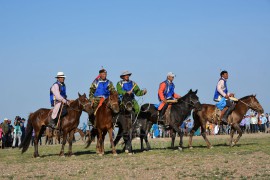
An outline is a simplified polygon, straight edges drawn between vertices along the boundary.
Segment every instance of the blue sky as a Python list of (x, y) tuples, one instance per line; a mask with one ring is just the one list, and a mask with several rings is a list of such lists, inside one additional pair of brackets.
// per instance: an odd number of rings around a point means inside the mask
[[(142, 88), (146, 88), (148, 92), (144, 99), (144, 103), (148, 102), (156, 103), (158, 86), (161, 81), (165, 80), (167, 72), (172, 71), (177, 75), (175, 80), (176, 92), (182, 95), (186, 94), (189, 89), (198, 89), (201, 103), (213, 103), (212, 98), (221, 68), (230, 72), (229, 90), (235, 92), (237, 97), (253, 94), (257, 95), (266, 112), (270, 112), (269, 93), (270, 51), (270, 1), (238, 0), (217, 1), (213, 0), (195, 1), (166, 1), (162, 0), (148, 1), (119, 1), (55, 1), (49, 0), (47, 1), (0, 1), (0, 60), (1, 64), (0, 79), (2, 83), (0, 97), (0, 122), (5, 117), (12, 119), (17, 115), (27, 117), (29, 113), (42, 107), (49, 108), (49, 88), (55, 81), (54, 77), (58, 71), (64, 71), (67, 76), (66, 82), (69, 98), (76, 99), (78, 92), (88, 94), (90, 85), (102, 65), (108, 70), (108, 78), (116, 84), (122, 71), (127, 70), (133, 72), (132, 78)], [(81, 118), (81, 123), (87, 120), (85, 114)]]

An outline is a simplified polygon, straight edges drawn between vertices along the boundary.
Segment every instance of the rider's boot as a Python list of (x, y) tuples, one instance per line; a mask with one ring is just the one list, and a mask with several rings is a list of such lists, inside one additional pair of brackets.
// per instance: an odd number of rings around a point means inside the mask
[(232, 104), (232, 107), (231, 105), (225, 113), (222, 119), (223, 124), (227, 125), (228, 123), (228, 117), (234, 109), (235, 108), (235, 104)]
[(57, 129), (56, 120), (56, 119), (51, 118), (48, 125), (50, 127), (53, 129)]

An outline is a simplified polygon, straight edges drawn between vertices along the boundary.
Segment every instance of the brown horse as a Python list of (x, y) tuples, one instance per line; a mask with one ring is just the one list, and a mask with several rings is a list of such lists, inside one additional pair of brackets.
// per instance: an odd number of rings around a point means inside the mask
[[(72, 142), (74, 134), (75, 131), (79, 123), (80, 117), (83, 111), (87, 112), (89, 114), (93, 113), (93, 111), (90, 103), (85, 94), (81, 95), (78, 92), (79, 98), (72, 102), (71, 103), (69, 107), (67, 108), (68, 114), (61, 119), (60, 125), (60, 129), (63, 135), (62, 147), (60, 152), (60, 156), (64, 156), (64, 147), (66, 143), (67, 137), (68, 133), (69, 135), (69, 150), (68, 155), (71, 156), (72, 154)], [(34, 157), (38, 157), (39, 156), (38, 149), (38, 139), (40, 138), (46, 127), (49, 123), (52, 110), (48, 109), (42, 108), (33, 113), (30, 114), (28, 120), (26, 136), (22, 143), (21, 142), (20, 148), (22, 148), (22, 153), (26, 152), (29, 146), (31, 138), (32, 132), (34, 129), (35, 133), (35, 137), (34, 144), (35, 149), (34, 153)]]
[[(241, 98), (238, 102), (237, 102), (234, 110), (231, 114), (228, 119), (228, 121), (231, 125), (230, 140), (230, 145), (231, 147), (235, 145), (238, 142), (242, 135), (242, 132), (240, 127), (239, 124), (248, 110), (251, 109), (260, 113), (263, 113), (263, 109), (256, 97), (256, 96), (252, 95)], [(194, 126), (190, 134), (189, 143), (189, 147), (192, 148), (192, 139), (194, 134), (199, 127), (201, 127), (201, 132), (202, 136), (206, 142), (208, 148), (212, 148), (211, 144), (206, 136), (206, 125), (207, 121), (214, 124), (220, 124), (215, 115), (216, 113), (216, 106), (214, 105), (206, 104), (202, 104), (202, 110), (197, 110), (193, 112), (194, 124)], [(233, 136), (235, 132), (236, 131), (237, 131), (239, 135), (238, 135), (237, 139), (233, 141)]]
[(97, 111), (95, 119), (96, 121), (96, 128), (91, 131), (91, 137), (88, 138), (86, 148), (89, 147), (95, 136), (96, 134), (98, 139), (97, 142), (96, 148), (97, 152), (100, 156), (104, 155), (104, 143), (105, 137), (108, 131), (112, 150), (113, 155), (117, 155), (113, 141), (113, 114), (119, 112), (118, 96), (117, 92), (113, 92), (104, 102), (100, 108)]

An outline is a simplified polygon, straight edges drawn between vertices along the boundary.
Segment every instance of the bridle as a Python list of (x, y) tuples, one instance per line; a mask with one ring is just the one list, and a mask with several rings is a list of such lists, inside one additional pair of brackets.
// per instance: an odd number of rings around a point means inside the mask
[(196, 108), (195, 105), (199, 103), (198, 99), (197, 101), (193, 101), (190, 96), (189, 99), (190, 97), (190, 101), (191, 103), (185, 101), (181, 99), (180, 98), (181, 102), (187, 103), (186, 104), (190, 105), (194, 108)]
[[(243, 101), (239, 99), (239, 101), (243, 103), (245, 105), (251, 109), (254, 109), (255, 111), (259, 111), (260, 107), (259, 109), (258, 105), (255, 104), (251, 97), (249, 97), (251, 101), (251, 103), (250, 104), (246, 103)], [(255, 105), (255, 109), (254, 107)]]
[(106, 104), (106, 105), (109, 109), (114, 110), (111, 108), (115, 105), (118, 105), (118, 102), (111, 103), (111, 98), (109, 96), (108, 100), (109, 99), (107, 103)]
[(80, 106), (81, 104), (83, 107), (84, 110), (86, 106), (90, 104), (91, 106), (91, 102), (87, 99), (88, 102), (84, 104), (80, 102), (82, 101), (78, 100)]

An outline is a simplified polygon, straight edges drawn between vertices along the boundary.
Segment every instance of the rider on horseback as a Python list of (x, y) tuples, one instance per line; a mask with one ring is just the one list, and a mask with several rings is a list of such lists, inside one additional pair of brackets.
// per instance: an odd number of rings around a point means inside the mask
[(133, 81), (128, 78), (133, 74), (128, 71), (124, 71), (120, 76), (120, 77), (122, 80), (117, 83), (117, 91), (120, 96), (123, 96), (127, 93), (131, 95), (133, 100), (132, 101), (133, 107), (135, 112), (135, 116), (139, 113), (140, 109), (139, 105), (135, 98), (135, 94), (137, 96), (142, 96), (146, 94), (147, 92), (147, 90), (140, 90), (139, 86)]
[[(112, 93), (116, 91), (111, 81), (107, 79), (107, 72), (105, 69), (101, 69), (99, 72), (99, 76), (95, 79), (91, 85), (89, 94), (89, 98), (92, 103), (92, 107), (93, 107), (95, 113), (93, 114), (95, 115), (98, 109), (102, 104), (110, 95)], [(93, 124), (94, 119), (93, 115), (92, 117), (88, 117), (92, 119), (91, 123)]]
[(167, 79), (161, 83), (160, 84), (158, 92), (158, 96), (160, 103), (159, 108), (158, 106), (159, 116), (159, 120), (161, 121), (165, 113), (168, 106), (167, 100), (172, 100), (181, 98), (182, 97), (174, 92), (175, 86), (173, 82), (175, 75), (174, 73), (170, 72), (167, 75)]
[(227, 122), (228, 117), (235, 107), (235, 103), (234, 105), (230, 100), (230, 97), (234, 97), (234, 95), (233, 93), (229, 93), (228, 90), (227, 86), (228, 72), (226, 71), (222, 71), (220, 74), (221, 78), (220, 78), (216, 87), (215, 93), (214, 96), (214, 101), (219, 102), (223, 99), (224, 101), (225, 99), (226, 103), (225, 107), (229, 107), (228, 108), (224, 108), (221, 112), (221, 119), (224, 124), (228, 124), (228, 120)]
[(52, 127), (53, 128), (58, 128), (56, 125), (58, 119), (63, 117), (67, 114), (67, 110), (66, 105), (69, 105), (69, 100), (67, 100), (66, 89), (65, 83), (64, 82), (66, 77), (63, 72), (58, 72), (56, 77), (54, 77), (58, 79), (57, 80), (52, 86), (50, 89), (50, 96), (51, 106), (53, 107), (53, 111), (51, 117), (51, 119), (48, 126)]

